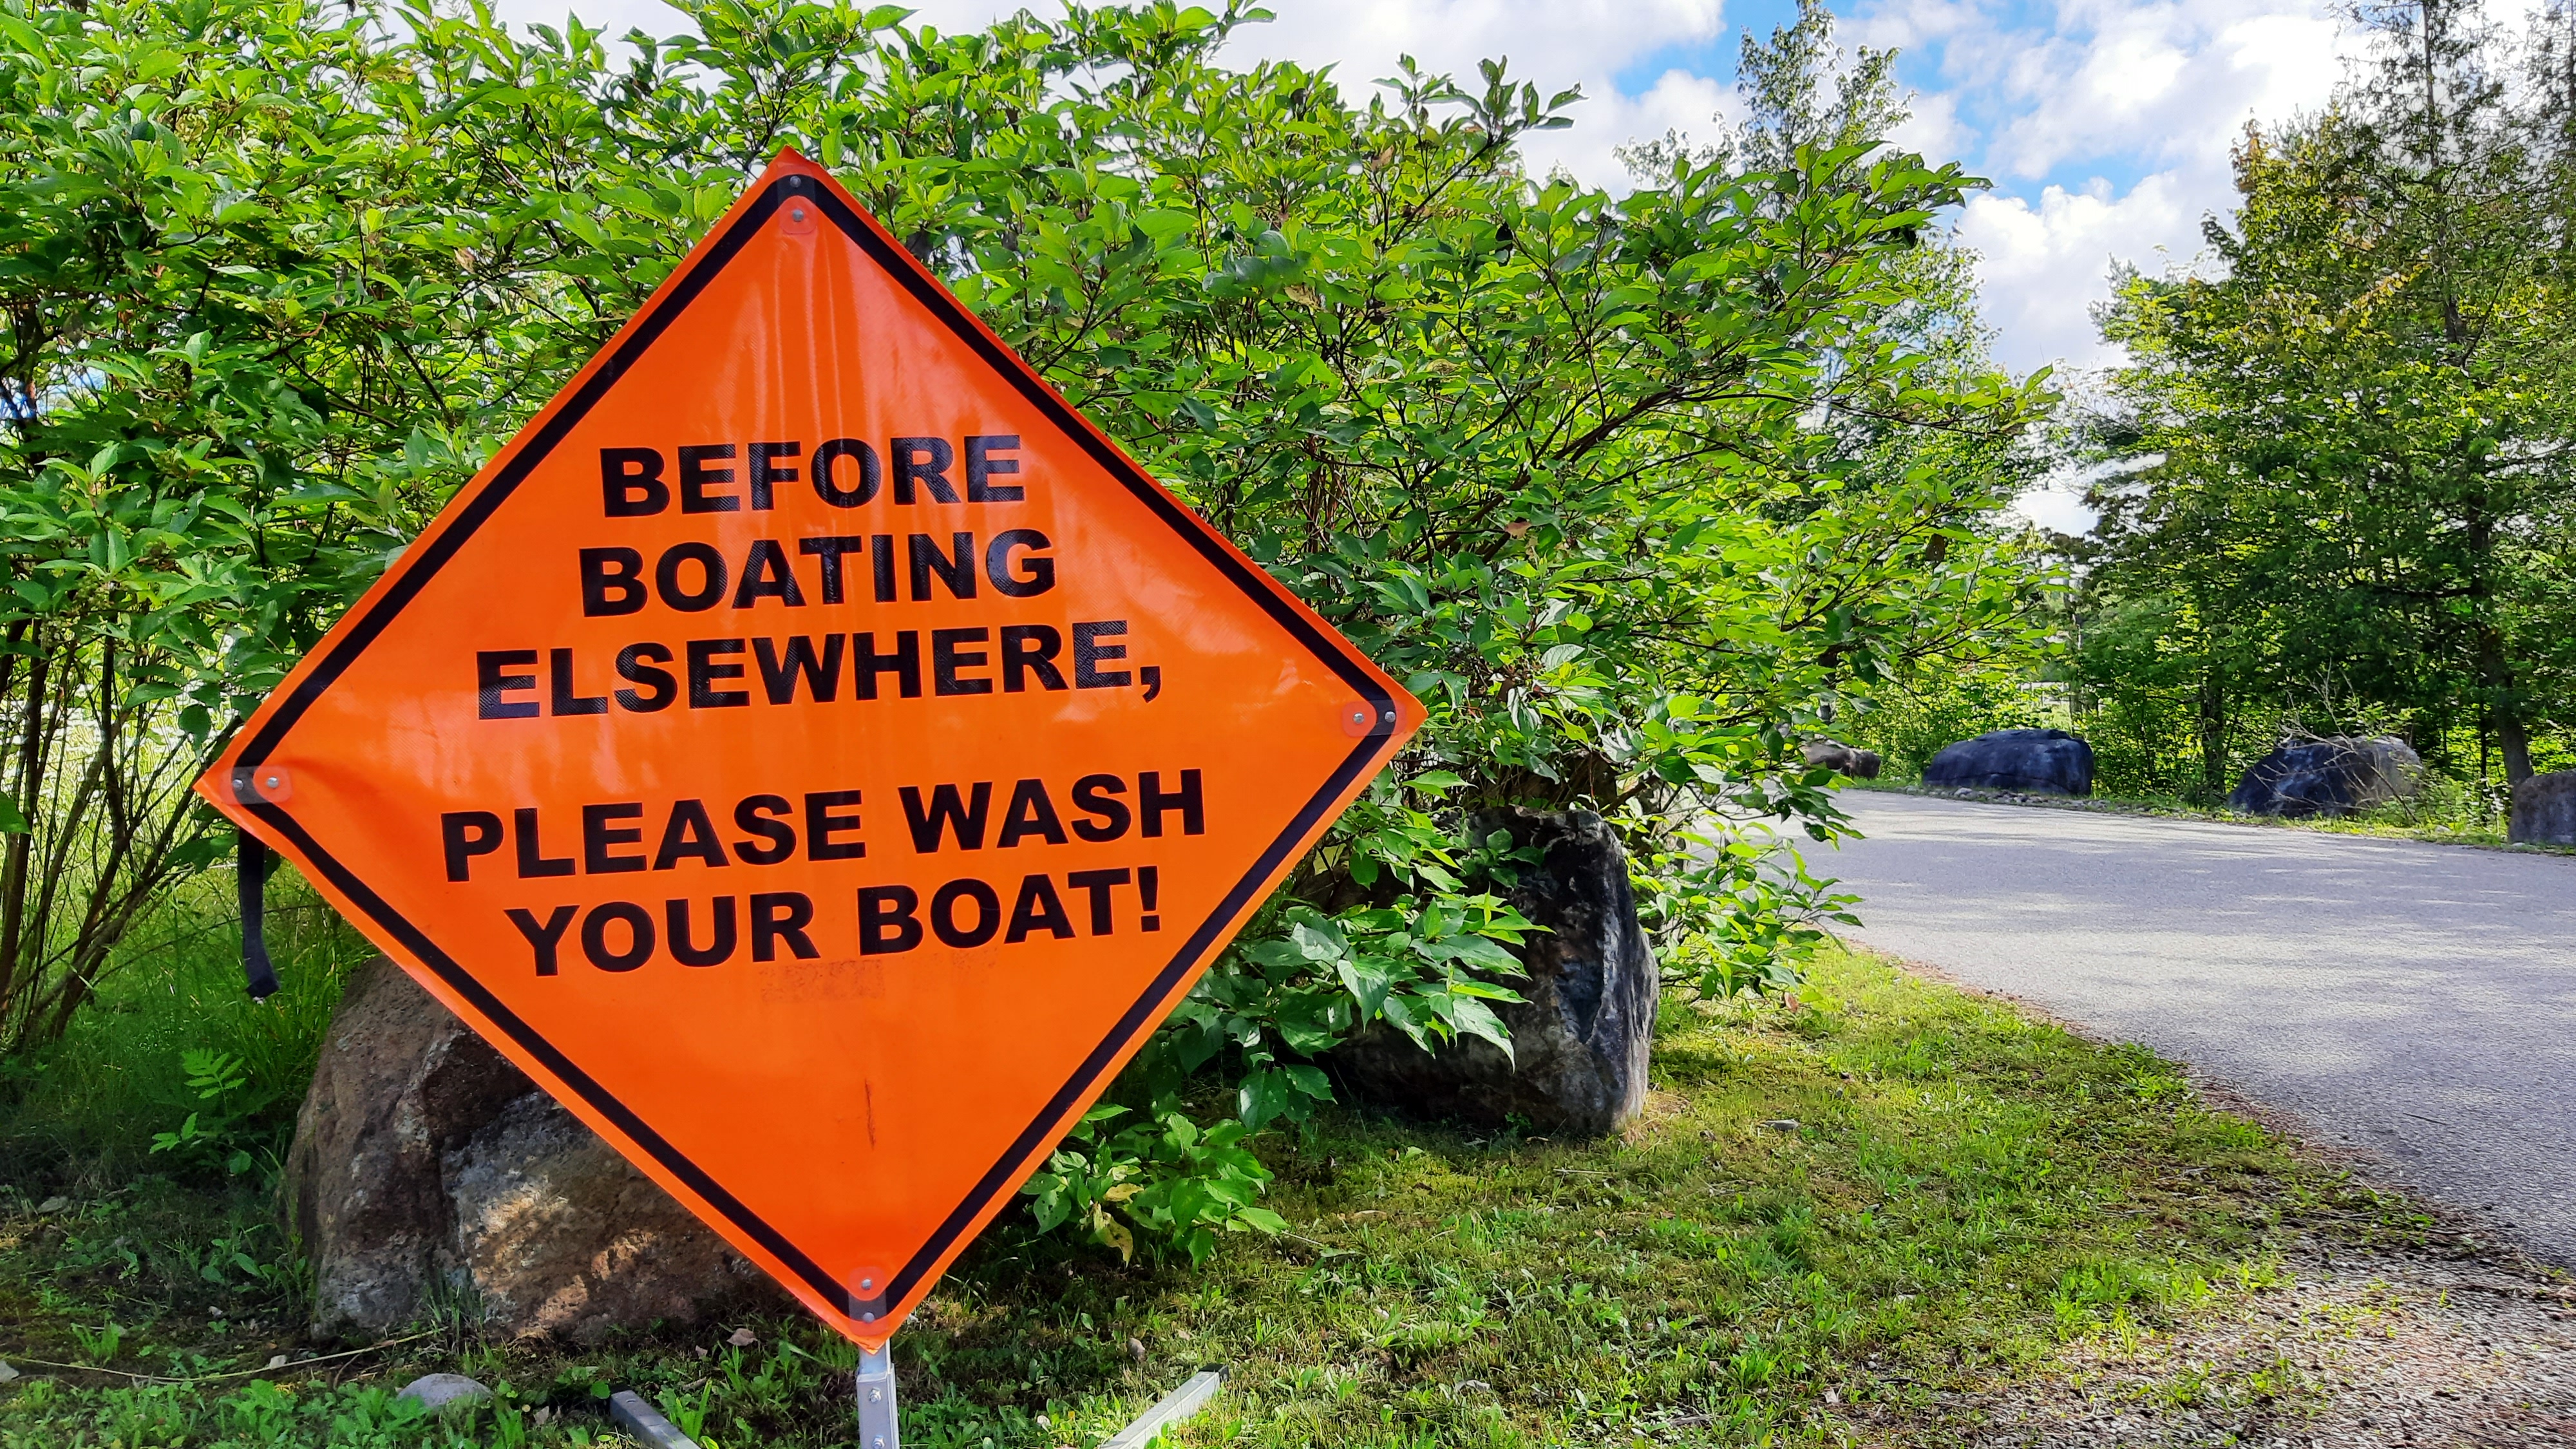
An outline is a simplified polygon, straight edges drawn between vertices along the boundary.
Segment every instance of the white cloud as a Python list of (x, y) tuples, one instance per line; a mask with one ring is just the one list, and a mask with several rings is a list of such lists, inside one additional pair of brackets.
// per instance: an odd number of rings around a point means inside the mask
[(2223, 161), (2228, 141), (2248, 118), (2274, 119), (2322, 98), (2340, 72), (2337, 24), (2313, 12), (2311, 0), (2275, 2), (2272, 14), (2248, 14), (2249, 6), (2141, 6), (2101, 20), (2089, 33), (2068, 27), (2011, 57), (2002, 97), (2018, 114), (1998, 134), (1993, 161), (2012, 175), (2035, 178), (2087, 156), (2125, 155), (2206, 165)]
[(1971, 203), (1961, 221), (1962, 236), (1982, 253), (1981, 290), (2003, 361), (2022, 369), (2057, 361), (2092, 367), (2114, 359), (2099, 343), (2090, 318), (2114, 259), (2152, 269), (2199, 253), (2202, 218), (2233, 203), (2230, 148), (2250, 120), (2273, 125), (2326, 99), (2355, 44), (2320, 0), (2062, 0), (2039, 22), (2002, 24), (1977, 0), (1894, 0), (1865, 10), (1854, 30), (1872, 42), (1937, 50), (1938, 100), (1972, 118), (1955, 126), (1967, 159), (2000, 185)]
[(2055, 185), (2044, 189), (2036, 203), (2012, 196), (1985, 194), (1972, 199), (1958, 228), (1963, 241), (1980, 254), (1979, 275), (1986, 322), (2000, 333), (1998, 351), (2009, 365), (2025, 369), (2061, 360), (2090, 366), (2106, 359), (2097, 341), (2089, 309), (2108, 295), (2105, 280), (2117, 260), (2159, 271), (2167, 258), (2187, 262), (2198, 252), (2200, 216), (2220, 201), (2194, 192), (2180, 172), (2151, 174), (2122, 195), (2114, 196), (2106, 182), (2076, 193)]
[[(1640, 95), (1623, 95), (1612, 79), (1624, 67), (1667, 46), (1696, 46), (1718, 37), (1724, 28), (1720, 0), (1566, 0), (1544, 5), (1514, 0), (1272, 0), (1276, 20), (1236, 30), (1227, 53), (1236, 60), (1279, 59), (1314, 67), (1330, 66), (1346, 97), (1364, 104), (1378, 78), (1395, 73), (1399, 57), (1411, 55), (1426, 72), (1453, 74), (1464, 87), (1477, 86), (1479, 60), (1503, 58), (1509, 76), (1536, 84), (1544, 97), (1579, 85), (1586, 99), (1570, 109), (1574, 127), (1529, 138), (1523, 150), (1534, 172), (1544, 175), (1560, 167), (1587, 183), (1618, 186), (1626, 179), (1614, 153), (1620, 146), (1678, 129), (1705, 141), (1720, 130), (1711, 118), (1732, 102), (1731, 80), (1671, 69)], [(925, 4), (923, 15), (943, 14), (955, 0)]]
[(1515, 0), (1276, 0), (1276, 21), (1237, 30), (1231, 49), (1242, 56), (1286, 59), (1312, 66), (1333, 65), (1347, 96), (1364, 101), (1370, 81), (1392, 73), (1397, 56), (1412, 54), (1426, 71), (1451, 73), (1472, 88), (1480, 59), (1505, 58), (1509, 75), (1537, 84), (1544, 97), (1578, 84), (1587, 98), (1571, 109), (1574, 127), (1530, 138), (1523, 151), (1535, 171), (1544, 174), (1559, 167), (1592, 184), (1617, 184), (1625, 177), (1613, 153), (1618, 146), (1678, 128), (1706, 140), (1718, 129), (1709, 120), (1731, 92), (1731, 81), (1670, 70), (1641, 96), (1622, 95), (1612, 80), (1622, 67), (1667, 46), (1707, 43), (1722, 31), (1721, 0), (1562, 0), (1544, 5)]
[(619, 38), (635, 28), (660, 38), (686, 29), (686, 20), (660, 0), (498, 0), (493, 9), (500, 18), (518, 24), (546, 24), (562, 29), (568, 15), (578, 17), (584, 25)]
[(1513, 0), (1414, 0), (1407, 4), (1378, 0), (1277, 0), (1275, 21), (1236, 31), (1238, 46), (1254, 53), (1314, 65), (1337, 63), (1345, 80), (1368, 80), (1389, 72), (1398, 54), (1413, 54), (1427, 69), (1451, 71), (1472, 80), (1479, 59), (1509, 56), (1514, 71), (1551, 89), (1586, 80), (1588, 93), (1607, 94), (1609, 77), (1622, 66), (1667, 44), (1706, 41), (1721, 30), (1720, 0), (1563, 0), (1550, 4), (1517, 3)]
[(1523, 155), (1533, 171), (1543, 175), (1560, 168), (1585, 183), (1625, 191), (1630, 179), (1614, 153), (1620, 146), (1677, 132), (1694, 144), (1709, 144), (1731, 129), (1737, 106), (1730, 84), (1675, 68), (1664, 73), (1644, 95), (1633, 98), (1608, 89), (1598, 95), (1587, 85), (1585, 102), (1573, 109), (1575, 127), (1528, 138), (1523, 142)]
[(1949, 93), (1927, 93), (1914, 96), (1907, 119), (1893, 129), (1889, 139), (1896, 145), (1920, 154), (1936, 163), (1961, 157), (1974, 145), (1975, 133), (1959, 116), (1956, 95)]

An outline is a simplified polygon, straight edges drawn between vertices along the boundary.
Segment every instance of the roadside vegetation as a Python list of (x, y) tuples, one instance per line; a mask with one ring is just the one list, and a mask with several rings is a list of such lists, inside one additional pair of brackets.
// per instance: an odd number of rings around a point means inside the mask
[(2112, 796), (2099, 793), (2083, 799), (1995, 790), (1926, 789), (1917, 782), (1882, 780), (1855, 783), (1847, 788), (1876, 793), (1920, 794), (2041, 808), (2204, 821), (2259, 828), (2461, 845), (2526, 853), (2576, 854), (2576, 847), (2509, 841), (2505, 823), (2497, 816), (2452, 814), (2422, 800), (2390, 802), (2345, 814), (2302, 817), (2249, 814), (2179, 796)]
[[(1199, 1363), (1227, 1364), (1234, 1389), (1193, 1442), (1404, 1444), (1946, 1442), (1945, 1407), (2116, 1344), (2124, 1354), (2293, 1284), (2292, 1245), (2417, 1243), (2432, 1225), (2195, 1096), (2171, 1068), (1838, 950), (1823, 933), (1845, 905), (1792, 848), (1842, 830), (1830, 773), (1803, 764), (1802, 737), (2008, 715), (2056, 670), (2118, 569), (2073, 576), (2003, 510), (2049, 465), (2050, 381), (1996, 367), (1949, 220), (1981, 181), (1883, 140), (1905, 117), (1888, 53), (1841, 51), (1820, 3), (1744, 51), (1741, 127), (1632, 147), (1620, 193), (1527, 173), (1517, 143), (1581, 113), (1493, 62), (1470, 82), (1404, 70), (1381, 86), (1220, 53), (1260, 12), (1150, 3), (941, 34), (886, 6), (688, 0), (683, 35), (635, 37), (301, 0), (0, 0), (0, 1278), (0, 1447), (600, 1443), (609, 1387), (635, 1386), (710, 1446), (842, 1443), (851, 1349), (790, 1313), (583, 1349), (488, 1342), (459, 1302), (390, 1341), (313, 1356), (300, 1315), (306, 1268), (277, 1225), (274, 1181), (343, 972), (369, 948), (288, 874), (267, 887), (283, 993), (259, 1008), (242, 998), (229, 837), (184, 788), (253, 706), (478, 466), (629, 316), (762, 164), (790, 145), (821, 161), (1078, 406), (1425, 700), (1431, 720), (1112, 1089), (1125, 1116), (1079, 1131), (898, 1342), (912, 1442), (987, 1448), (1094, 1440)], [(1666, 980), (1650, 1112), (1623, 1139), (1587, 1145), (1390, 1122), (1336, 1099), (1324, 1053), (1379, 1020), (1429, 1045), (1501, 1032), (1526, 923), (1501, 900), (1527, 863), (1487, 810), (1594, 810), (1620, 831)], [(2254, 1374), (2191, 1391), (2249, 1433), (2315, 1408), (2292, 1378)], [(392, 1390), (433, 1367), (494, 1383), (496, 1405), (428, 1424)], [(2515, 710), (2544, 742), (2546, 670), (2519, 656), (2451, 731)]]
[(1788, 984), (1833, 901), (1787, 848), (1838, 829), (1827, 783), (1794, 749), (1805, 725), (1904, 666), (1946, 667), (2022, 646), (2045, 623), (2029, 539), (1997, 519), (2032, 467), (2051, 392), (1990, 362), (1948, 220), (1979, 180), (1882, 140), (1904, 116), (1886, 55), (1839, 51), (1821, 5), (1747, 52), (1744, 126), (1637, 148), (1623, 193), (1527, 174), (1519, 138), (1574, 123), (1578, 94), (1545, 94), (1495, 61), (1467, 80), (1405, 70), (1382, 85), (1219, 55), (1259, 11), (1146, 4), (941, 34), (894, 7), (712, 0), (681, 6), (682, 32), (614, 49), (600, 31), (291, 0), (104, 0), (87, 8), (0, 2), (0, 722), (0, 1057), (41, 1058), (120, 973), (167, 974), (144, 923), (222, 897), (196, 888), (231, 837), (184, 789), (245, 715), (463, 481), (638, 307), (752, 176), (787, 146), (825, 164), (987, 322), (1145, 464), (1426, 701), (1429, 724), (1256, 919), (1114, 1090), (1126, 1116), (1082, 1130), (1048, 1174), (1045, 1219), (1110, 1244), (1142, 1232), (1204, 1255), (1228, 1229), (1269, 1227), (1246, 1135), (1291, 1128), (1333, 1100), (1321, 1055), (1379, 1020), (1427, 1046), (1501, 1031), (1525, 923), (1499, 901), (1520, 863), (1486, 809), (1595, 810), (1628, 842), (1656, 944), (1679, 977), (1719, 994)]
[[(2366, 1254), (2441, 1237), (2429, 1219), (2300, 1154), (2256, 1124), (2205, 1105), (2173, 1067), (2136, 1048), (2104, 1046), (1860, 954), (1826, 951), (1796, 1001), (1667, 1002), (1657, 1025), (1655, 1091), (1644, 1120), (1603, 1144), (1473, 1135), (1331, 1110), (1263, 1145), (1283, 1233), (1229, 1243), (1199, 1270), (1178, 1252), (1143, 1253), (1133, 1265), (1011, 1222), (987, 1237), (896, 1342), (908, 1440), (935, 1449), (1094, 1443), (1200, 1365), (1223, 1365), (1229, 1391), (1183, 1443), (1500, 1446), (1641, 1439), (1684, 1444), (1940, 1442), (1950, 1408), (1979, 1392), (2043, 1379), (2089, 1353), (2134, 1354), (2289, 1291), (2306, 1243)], [(847, 1441), (849, 1349), (792, 1313), (579, 1349), (486, 1343), (451, 1321), (366, 1353), (311, 1361), (295, 1319), (293, 1262), (215, 1161), (179, 1171), (111, 1120), (64, 1124), (14, 1162), (0, 1235), (0, 1354), (29, 1374), (0, 1395), (0, 1444), (17, 1447), (602, 1443), (607, 1388), (634, 1387), (724, 1449)], [(2324, 1388), (2277, 1371), (2205, 1377), (2184, 1399), (2255, 1443), (2328, 1410)], [(258, 1028), (201, 1016), (185, 991), (102, 1014), (98, 1031), (141, 1048), (199, 1035), (246, 1056)], [(390, 1396), (410, 1376), (445, 1368), (506, 1388), (497, 1406), (436, 1424), (416, 1423)], [(174, 1126), (188, 1093), (154, 1088), (150, 1108)]]
[(1995, 728), (2053, 723), (2088, 738), (2104, 795), (2217, 805), (2252, 762), (2290, 738), (2394, 734), (2416, 748), (2436, 777), (2403, 826), (2500, 837), (2513, 786), (2537, 773), (2576, 767), (2576, 586), (2568, 543), (2576, 534), (2576, 270), (2576, 31), (2566, 6), (2510, 13), (2467, 0), (2355, 7), (2368, 54), (2317, 112), (2249, 124), (2235, 150), (2237, 203), (2206, 222), (2200, 255), (2119, 276), (2100, 325), (2127, 363), (2075, 395), (2059, 419), (2067, 467), (2085, 470), (2099, 526), (2055, 546), (2070, 581), (2049, 646), (1981, 677), (1913, 670), (1848, 727), (1854, 736), (1915, 770), (1942, 744)]

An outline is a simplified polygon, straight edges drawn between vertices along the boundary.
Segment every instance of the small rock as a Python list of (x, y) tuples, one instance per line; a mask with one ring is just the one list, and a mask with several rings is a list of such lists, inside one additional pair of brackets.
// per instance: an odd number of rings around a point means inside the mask
[(20, 1377), (20, 1373), (12, 1366), (4, 1362), (0, 1362), (0, 1383), (4, 1383)]
[(492, 1389), (469, 1377), (451, 1373), (433, 1373), (414, 1380), (399, 1392), (398, 1398), (412, 1399), (435, 1411), (445, 1409), (453, 1405), (481, 1403), (493, 1398)]
[(1757, 1125), (1767, 1129), (1786, 1132), (1793, 1132), (1798, 1130), (1800, 1126), (1799, 1120), (1792, 1118), (1782, 1118), (1763, 1121)]
[(68, 1197), (57, 1195), (48, 1198), (38, 1205), (36, 1210), (38, 1214), (50, 1214), (67, 1210), (71, 1205), (71, 1201)]
[(728, 1344), (734, 1347), (747, 1347), (755, 1345), (758, 1341), (757, 1335), (747, 1328), (738, 1328), (726, 1340)]
[(286, 1354), (281, 1353), (272, 1356), (265, 1366), (269, 1371), (285, 1367), (289, 1361)]
[(1137, 1363), (1142, 1364), (1147, 1360), (1148, 1354), (1147, 1350), (1140, 1338), (1131, 1337), (1128, 1347), (1131, 1355)]
[(1837, 741), (1820, 737), (1804, 742), (1801, 748), (1804, 762), (1812, 767), (1822, 766), (1855, 778), (1874, 779), (1879, 775), (1882, 765), (1881, 757), (1874, 751), (1852, 747)]

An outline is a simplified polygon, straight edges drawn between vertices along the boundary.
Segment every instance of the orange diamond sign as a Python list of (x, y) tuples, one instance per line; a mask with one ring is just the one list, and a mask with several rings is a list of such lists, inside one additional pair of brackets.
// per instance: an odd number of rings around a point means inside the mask
[(622, 331), (452, 502), (249, 721), (199, 791), (279, 852), (436, 996), (664, 1187), (846, 1335), (877, 1346), (1095, 1098), (1271, 888), (1421, 722), (1420, 706), (1333, 630), (1143, 472), (982, 325), (819, 168), (783, 153)]

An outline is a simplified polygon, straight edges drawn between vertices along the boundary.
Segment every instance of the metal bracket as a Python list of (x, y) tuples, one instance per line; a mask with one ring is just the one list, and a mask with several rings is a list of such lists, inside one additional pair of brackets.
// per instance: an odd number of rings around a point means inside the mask
[(1222, 1377), (1217, 1370), (1206, 1370), (1196, 1374), (1152, 1406), (1141, 1416), (1104, 1444), (1101, 1449), (1145, 1449), (1156, 1441), (1164, 1431), (1195, 1416), (1205, 1409), (1221, 1387)]
[(612, 1395), (610, 1402), (611, 1419), (621, 1428), (650, 1449), (700, 1449), (697, 1444), (632, 1391), (619, 1391)]
[(871, 1349), (863, 1348), (855, 1377), (860, 1431), (860, 1449), (901, 1449), (897, 1421), (896, 1387), (888, 1345)]

